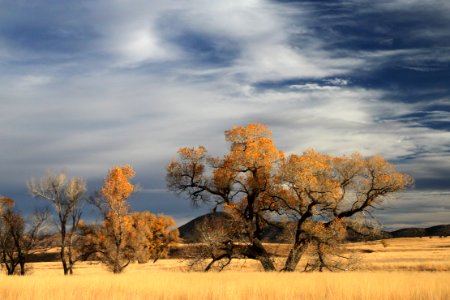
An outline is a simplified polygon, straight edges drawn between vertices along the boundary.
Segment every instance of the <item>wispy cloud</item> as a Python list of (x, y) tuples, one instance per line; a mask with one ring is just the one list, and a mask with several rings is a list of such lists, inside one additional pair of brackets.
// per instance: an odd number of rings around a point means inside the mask
[[(178, 212), (175, 204), (164, 206), (170, 197), (163, 193), (165, 167), (180, 146), (204, 144), (214, 154), (224, 153), (226, 147), (222, 132), (234, 125), (255, 122), (267, 123), (273, 129), (275, 143), (288, 152), (301, 152), (310, 146), (332, 154), (346, 154), (359, 150), (365, 155), (382, 154), (416, 177), (419, 187), (446, 188), (450, 181), (442, 178), (450, 173), (448, 146), (450, 141), (448, 100), (450, 96), (446, 74), (450, 76), (448, 43), (450, 7), (443, 2), (393, 1), (376, 3), (356, 1), (333, 2), (325, 1), (217, 1), (196, 0), (187, 2), (155, 1), (71, 1), (68, 7), (50, 0), (38, 2), (10, 2), (0, 14), (0, 133), (2, 154), (0, 158), (0, 192), (16, 194), (26, 199), (24, 182), (32, 176), (40, 176), (48, 168), (58, 169), (65, 167), (72, 173), (98, 181), (112, 165), (130, 163), (138, 169), (138, 180), (148, 195), (167, 200), (154, 202), (182, 218), (188, 218), (181, 210), (191, 211), (184, 205)], [(435, 19), (425, 24), (436, 11)]]

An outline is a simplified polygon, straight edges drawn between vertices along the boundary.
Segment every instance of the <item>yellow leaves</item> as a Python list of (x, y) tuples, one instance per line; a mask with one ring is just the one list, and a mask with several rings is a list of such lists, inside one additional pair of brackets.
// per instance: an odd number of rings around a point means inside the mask
[(225, 160), (229, 162), (228, 167), (236, 171), (243, 171), (248, 170), (253, 172), (258, 169), (260, 175), (267, 176), (269, 172), (271, 172), (275, 164), (284, 159), (284, 153), (276, 148), (271, 138), (270, 139), (271, 133), (265, 125), (259, 124), (250, 124), (245, 127), (237, 127), (225, 132), (226, 140), (231, 143), (230, 152), (226, 157)]
[(207, 153), (206, 147), (200, 146), (197, 148), (190, 148), (186, 147), (182, 148), (179, 149), (178, 153), (182, 159), (187, 160), (193, 160), (197, 161), (203, 158)]
[(213, 171), (213, 180), (215, 185), (220, 189), (222, 189), (229, 188), (233, 181), (235, 174), (229, 169), (225, 167), (226, 168), (218, 168)]
[(225, 137), (226, 141), (233, 143), (232, 144), (248, 142), (252, 142), (263, 138), (267, 138), (271, 136), (271, 132), (268, 127), (262, 124), (253, 123), (244, 127), (242, 126), (234, 126), (231, 130), (225, 131)]
[(148, 212), (146, 212), (129, 214), (127, 217), (132, 225), (127, 237), (128, 239), (128, 245), (134, 249), (138, 262), (146, 262), (151, 258), (156, 259), (167, 254), (169, 245), (178, 241), (178, 230), (174, 228), (175, 226), (175, 222), (171, 217), (160, 214), (156, 216)]
[(409, 175), (401, 173), (396, 171), (394, 165), (386, 161), (381, 155), (376, 155), (365, 160), (365, 166), (368, 174), (369, 180), (368, 180), (373, 189), (382, 189), (388, 192), (403, 190), (412, 185), (413, 181)]
[(132, 167), (128, 165), (112, 168), (109, 172), (107, 178), (105, 178), (103, 186), (101, 190), (101, 194), (105, 197), (109, 205), (113, 209), (119, 205), (122, 205), (129, 197), (134, 190), (134, 185), (128, 181), (136, 175)]
[(302, 206), (311, 201), (329, 202), (339, 197), (338, 185), (334, 179), (332, 170), (331, 159), (328, 155), (321, 154), (313, 149), (309, 149), (301, 155), (291, 155), (281, 169), (281, 175), (282, 181), (289, 183), (289, 186), (294, 190), (296, 195), (294, 198), (294, 202), (295, 206)]
[(10, 208), (14, 206), (15, 205), (15, 201), (12, 199), (8, 197), (3, 196), (1, 197), (0, 198), (0, 213), (3, 208)]

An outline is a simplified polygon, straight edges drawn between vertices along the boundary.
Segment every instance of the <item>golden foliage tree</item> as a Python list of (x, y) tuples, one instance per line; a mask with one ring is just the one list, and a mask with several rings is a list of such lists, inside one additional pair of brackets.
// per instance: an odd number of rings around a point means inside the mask
[(103, 223), (99, 226), (86, 226), (82, 228), (84, 239), (82, 253), (96, 253), (99, 259), (114, 273), (120, 273), (133, 261), (146, 262), (150, 259), (154, 260), (167, 254), (169, 245), (177, 240), (178, 232), (173, 229), (175, 223), (173, 219), (164, 215), (156, 216), (147, 212), (129, 214), (129, 207), (128, 199), (137, 188), (130, 181), (136, 174), (131, 166), (126, 165), (112, 168), (105, 179), (102, 189), (98, 195), (90, 199), (92, 203), (98, 207), (102, 213), (104, 218)]
[(87, 236), (86, 244), (99, 255), (100, 259), (115, 273), (120, 273), (133, 260), (134, 254), (131, 246), (130, 235), (132, 228), (132, 221), (128, 218), (129, 206), (128, 200), (136, 187), (129, 180), (135, 176), (133, 168), (129, 165), (112, 168), (105, 179), (100, 193), (91, 199), (92, 203), (96, 205), (102, 213), (104, 218), (102, 226), (91, 232)]
[[(231, 259), (230, 255), (242, 256), (259, 260), (266, 271), (276, 270), (271, 257), (262, 242), (264, 226), (283, 226), (292, 232), (292, 247), (283, 268), (284, 271), (294, 271), (307, 248), (316, 245), (317, 253), (328, 253), (323, 249), (331, 249), (346, 237), (347, 228), (353, 226), (354, 220), (361, 217), (362, 213), (382, 203), (388, 195), (404, 189), (410, 185), (412, 181), (408, 175), (397, 172), (394, 166), (379, 156), (364, 158), (357, 153), (350, 156), (335, 157), (323, 154), (311, 149), (300, 155), (294, 154), (287, 157), (274, 146), (269, 128), (260, 124), (251, 124), (247, 126), (235, 127), (225, 133), (225, 138), (230, 144), (230, 151), (222, 158), (208, 156), (205, 148), (180, 148), (178, 159), (172, 161), (167, 168), (167, 183), (170, 190), (187, 195), (195, 205), (213, 203), (214, 207), (220, 207), (231, 214), (239, 223), (240, 237), (245, 236), (245, 246), (239, 240), (239, 247), (226, 246), (234, 250), (224, 259)], [(280, 222), (282, 218), (289, 220), (284, 224)], [(322, 265), (328, 260), (322, 256)]]
[(128, 216), (131, 220), (133, 230), (130, 232), (132, 245), (135, 253), (135, 259), (140, 263), (146, 263), (150, 260), (156, 261), (162, 257), (166, 257), (169, 251), (169, 246), (178, 241), (178, 230), (174, 229), (175, 225), (175, 221), (171, 217), (160, 214), (161, 215), (155, 215), (148, 212), (132, 213)]
[(242, 228), (247, 244), (241, 251), (247, 257), (259, 260), (266, 271), (275, 269), (272, 259), (262, 243), (262, 229), (269, 221), (269, 212), (276, 210), (276, 203), (267, 193), (273, 183), (275, 167), (284, 160), (284, 153), (277, 149), (270, 138), (271, 133), (266, 126), (259, 124), (251, 124), (245, 127), (235, 127), (225, 133), (225, 138), (230, 144), (230, 151), (222, 158), (208, 157), (205, 147), (193, 148), (180, 148), (179, 153), (179, 159), (171, 162), (167, 168), (167, 182), (170, 190), (180, 193), (185, 193), (196, 204), (211, 202), (216, 206), (225, 206), (242, 224)]

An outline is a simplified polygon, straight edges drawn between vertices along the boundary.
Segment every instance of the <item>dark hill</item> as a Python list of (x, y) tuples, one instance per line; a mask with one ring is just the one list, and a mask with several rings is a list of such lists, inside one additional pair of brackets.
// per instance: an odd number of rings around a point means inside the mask
[(434, 226), (427, 228), (406, 228), (397, 230), (390, 233), (392, 237), (413, 237), (434, 236), (450, 236), (450, 224), (446, 225), (440, 225)]
[(223, 212), (217, 212), (213, 213), (209, 213), (198, 217), (181, 226), (178, 228), (180, 237), (187, 243), (194, 243), (199, 241), (200, 231), (201, 228), (213, 228), (221, 224), (227, 225), (231, 224), (232, 217), (228, 214)]
[(422, 228), (403, 228), (405, 229), (401, 229), (390, 232), (391, 236), (396, 238), (405, 237), (419, 237), (426, 236), (426, 229)]
[[(200, 232), (200, 228), (213, 228), (217, 226), (232, 226), (232, 217), (226, 213), (222, 212), (216, 212), (203, 215), (192, 220), (178, 228), (179, 229), (180, 237), (187, 243), (194, 243), (199, 241)], [(406, 228), (397, 230), (390, 232), (382, 232), (377, 236), (368, 237), (360, 234), (350, 229), (348, 232), (348, 241), (354, 242), (358, 241), (388, 238), (413, 237), (436, 236), (450, 236), (450, 224), (448, 225), (439, 225), (427, 228)], [(268, 227), (263, 230), (264, 241), (269, 242), (284, 242), (283, 234), (281, 229), (274, 227)]]

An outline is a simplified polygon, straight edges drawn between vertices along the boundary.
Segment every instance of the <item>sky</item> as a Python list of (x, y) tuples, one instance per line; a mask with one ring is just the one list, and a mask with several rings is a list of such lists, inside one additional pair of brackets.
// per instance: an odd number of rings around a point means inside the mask
[(165, 0), (66, 0), (0, 0), (0, 172), (0, 194), (13, 198), (25, 214), (44, 203), (32, 198), (27, 191), (26, 181), (43, 176), (48, 169), (86, 178), (91, 193), (100, 187), (103, 178), (112, 166), (131, 164), (137, 172), (135, 180), (143, 188), (131, 201), (134, 209), (171, 214), (181, 224), (208, 210), (191, 208), (188, 201), (168, 192), (165, 183), (165, 168), (180, 147), (204, 145), (212, 155), (223, 155), (227, 148), (222, 132), (234, 126), (257, 122), (271, 127), (276, 145), (287, 153), (300, 153), (311, 147), (328, 154), (341, 155), (359, 151), (366, 156), (381, 154), (415, 179), (415, 189), (389, 200), (377, 215), (386, 228), (450, 224), (450, 2), (446, 0), (395, 0), (383, 1), (353, 0), (333, 1), (193, 0), (187, 1)]

